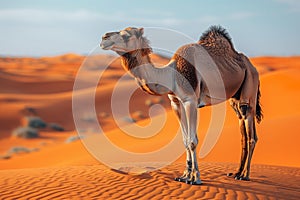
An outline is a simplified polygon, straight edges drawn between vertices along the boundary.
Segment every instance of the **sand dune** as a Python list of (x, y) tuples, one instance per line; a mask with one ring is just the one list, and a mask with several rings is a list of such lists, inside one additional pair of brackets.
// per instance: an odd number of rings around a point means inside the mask
[[(236, 181), (225, 176), (224, 172), (234, 170), (235, 165), (231, 164), (217, 163), (202, 163), (200, 168), (204, 184), (200, 186), (193, 186), (173, 181), (173, 177), (180, 175), (179, 169), (184, 168), (183, 164), (174, 164), (164, 169), (138, 175), (130, 175), (111, 170), (100, 164), (89, 166), (90, 165), (77, 166), (41, 168), (17, 170), (1, 170), (0, 174), (1, 179), (0, 186), (1, 199), (23, 199), (21, 198), (33, 199), (136, 199), (230, 199), (298, 199), (300, 194), (300, 188), (298, 184), (300, 180), (300, 172), (299, 168), (294, 168), (259, 165), (254, 165), (252, 169), (254, 175), (251, 182), (244, 182)], [(284, 175), (285, 179), (281, 179)]]
[[(240, 135), (236, 117), (230, 106), (226, 104), (226, 114), (225, 123), (218, 141), (210, 153), (205, 157), (200, 159), (200, 170), (204, 184), (200, 186), (192, 186), (172, 181), (174, 177), (179, 176), (184, 168), (184, 155), (180, 156), (177, 160), (158, 170), (152, 171), (143, 171), (139, 174), (127, 174), (124, 168), (112, 170), (92, 156), (81, 141), (65, 143), (67, 138), (76, 134), (72, 113), (72, 91), (75, 77), (81, 64), (85, 57), (71, 54), (54, 57), (32, 58), (0, 58), (0, 155), (4, 155), (11, 147), (20, 146), (39, 150), (26, 154), (13, 154), (10, 159), (0, 159), (0, 199), (39, 199), (43, 198), (48, 199), (90, 198), (101, 199), (186, 199), (190, 198), (197, 199), (298, 199), (300, 189), (298, 185), (300, 174), (299, 148), (300, 96), (300, 57), (259, 57), (250, 59), (258, 69), (261, 75), (261, 88), (264, 119), (257, 129), (259, 140), (253, 157), (252, 178), (251, 182), (244, 182), (236, 181), (226, 177), (225, 173), (234, 171), (237, 166), (240, 155)], [(75, 94), (83, 103), (89, 94), (95, 92), (95, 99), (97, 118), (111, 142), (127, 151), (138, 153), (144, 153), (154, 151), (163, 147), (175, 137), (179, 127), (177, 120), (170, 108), (167, 98), (160, 99), (145, 94), (139, 89), (131, 96), (129, 108), (131, 115), (137, 122), (139, 126), (146, 126), (152, 121), (148, 119), (150, 103), (162, 102), (166, 110), (166, 121), (164, 127), (155, 135), (150, 137), (147, 131), (135, 133), (142, 137), (148, 137), (148, 139), (136, 138), (126, 135), (117, 125), (112, 116), (110, 106), (112, 91), (118, 78), (125, 73), (117, 58), (103, 74), (96, 90), (90, 86), (89, 79)], [(34, 108), (39, 116), (46, 121), (59, 123), (65, 128), (66, 132), (56, 132), (46, 129), (40, 131), (40, 137), (32, 140), (11, 137), (12, 130), (20, 125), (26, 107)], [(101, 55), (89, 59), (83, 75), (95, 78), (113, 57)], [(198, 129), (201, 142), (204, 138), (210, 123), (211, 108), (203, 108), (200, 113), (201, 120)], [(90, 120), (90, 113), (82, 110), (82, 120), (88, 136), (92, 135), (93, 129)], [(119, 89), (125, 93), (135, 84), (128, 76)], [(96, 148), (105, 146), (100, 139), (90, 139)], [(165, 64), (167, 59), (154, 55), (154, 62)], [(129, 158), (123, 157), (124, 166), (128, 165)], [(162, 156), (155, 160), (160, 162), (166, 159)], [(152, 119), (163, 120), (158, 116)], [(129, 124), (127, 117), (123, 122)], [(203, 143), (199, 143), (198, 152)], [(118, 104), (123, 103), (120, 98)]]

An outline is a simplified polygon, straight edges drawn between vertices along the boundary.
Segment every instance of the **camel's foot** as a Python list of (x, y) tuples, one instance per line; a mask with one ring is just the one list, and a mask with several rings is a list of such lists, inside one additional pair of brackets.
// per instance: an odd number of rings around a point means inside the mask
[(175, 177), (175, 181), (183, 182), (187, 184), (196, 185), (201, 185), (202, 183), (200, 178), (200, 174), (198, 170), (193, 170), (189, 172), (189, 176), (183, 176), (176, 178)]
[(200, 179), (199, 179), (195, 181), (186, 180), (185, 182), (186, 184), (195, 185), (201, 185), (202, 183)]
[(197, 170), (193, 169), (189, 177), (190, 178), (186, 180), (187, 185), (188, 184), (195, 185), (201, 185), (202, 183), (200, 177), (200, 172)]
[(173, 180), (180, 182), (186, 182), (186, 181), (189, 177), (191, 173), (191, 169), (189, 169), (187, 168), (184, 172), (182, 176), (178, 177), (177, 177)]
[(201, 185), (202, 183), (200, 179), (199, 179), (195, 181), (191, 181), (191, 180), (187, 178), (178, 177), (173, 180), (180, 182), (181, 182), (192, 185)]
[(181, 182), (185, 182), (188, 178), (190, 176), (191, 170), (187, 169), (186, 169), (183, 174), (182, 176), (178, 177), (177, 177), (173, 180)]
[(249, 176), (242, 175), (239, 171), (238, 173), (228, 173), (227, 175), (228, 177), (232, 177), (236, 180), (250, 181), (250, 180)]

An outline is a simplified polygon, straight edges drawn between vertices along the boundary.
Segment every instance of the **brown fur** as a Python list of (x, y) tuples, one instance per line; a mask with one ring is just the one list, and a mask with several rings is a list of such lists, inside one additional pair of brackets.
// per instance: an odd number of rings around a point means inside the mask
[(189, 83), (193, 89), (195, 91), (198, 85), (198, 81), (196, 73), (196, 70), (193, 64), (192, 62), (191, 64), (191, 59), (187, 60), (193, 53), (194, 50), (192, 46), (197, 44), (192, 44), (188, 46), (184, 46), (178, 49), (176, 53), (174, 55), (172, 59), (174, 59), (176, 62), (177, 70), (179, 73), (180, 74), (184, 76), (184, 77)]
[(152, 53), (152, 49), (150, 48), (147, 48), (143, 49), (139, 49), (131, 52), (123, 53), (119, 53), (121, 56), (122, 66), (128, 71), (129, 71), (138, 66), (139, 63), (138, 62), (137, 57), (142, 56), (147, 56), (148, 61), (150, 62), (150, 57), (148, 56)]
[(206, 50), (214, 60), (214, 61), (219, 60), (223, 60), (227, 62), (227, 61), (223, 59), (221, 58), (227, 57), (231, 59), (233, 61), (228, 61), (229, 63), (220, 64), (224, 66), (229, 66), (233, 63), (230, 63), (230, 62), (234, 62), (242, 66), (243, 64), (240, 57), (238, 52), (235, 50), (230, 37), (226, 30), (223, 28), (219, 26), (212, 26), (204, 33), (203, 33), (198, 42), (201, 46), (205, 48)]
[(233, 52), (237, 53), (234, 49), (233, 42), (232, 44), (231, 38), (225, 29), (220, 26), (211, 26), (207, 31), (203, 33), (198, 42), (200, 44), (204, 47), (212, 51), (216, 50), (215, 53), (224, 55), (224, 53)]

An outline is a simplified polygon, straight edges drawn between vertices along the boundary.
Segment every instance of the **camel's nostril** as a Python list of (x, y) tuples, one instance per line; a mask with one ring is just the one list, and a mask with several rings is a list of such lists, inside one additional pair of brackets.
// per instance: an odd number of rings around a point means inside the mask
[(106, 34), (102, 36), (102, 39), (105, 40), (109, 38), (109, 35)]

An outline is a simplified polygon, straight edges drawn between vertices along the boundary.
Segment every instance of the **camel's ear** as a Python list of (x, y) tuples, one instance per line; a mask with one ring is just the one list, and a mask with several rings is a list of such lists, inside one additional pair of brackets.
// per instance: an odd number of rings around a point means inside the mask
[(144, 28), (138, 28), (139, 36), (142, 36), (144, 33)]

